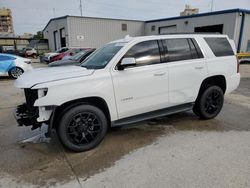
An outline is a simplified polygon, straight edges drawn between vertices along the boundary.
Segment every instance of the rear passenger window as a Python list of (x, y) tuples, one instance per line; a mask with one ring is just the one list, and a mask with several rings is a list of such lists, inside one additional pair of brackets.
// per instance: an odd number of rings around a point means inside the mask
[(151, 41), (147, 41), (139, 43), (134, 46), (125, 54), (124, 58), (132, 57), (135, 58), (136, 62), (136, 66), (140, 66), (152, 64), (156, 64), (161, 62), (160, 57), (158, 42), (155, 40)]
[(226, 39), (228, 38), (211, 37), (208, 37), (204, 38), (207, 43), (213, 52), (216, 57), (226, 56), (230, 56), (234, 55), (233, 49), (232, 48), (228, 40)]
[(168, 61), (178, 61), (191, 59), (193, 58), (192, 55), (190, 48), (190, 46), (187, 39), (165, 39), (167, 40), (163, 40), (163, 44), (166, 50), (166, 54), (165, 56), (167, 57)]

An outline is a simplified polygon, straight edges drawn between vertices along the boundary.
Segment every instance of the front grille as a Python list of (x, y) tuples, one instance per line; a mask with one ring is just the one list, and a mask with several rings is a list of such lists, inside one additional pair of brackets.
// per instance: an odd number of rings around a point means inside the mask
[(37, 109), (37, 107), (34, 107), (34, 104), (35, 102), (38, 98), (38, 91), (36, 90), (28, 89), (24, 89), (25, 96), (27, 109), (28, 111), (33, 112), (31, 111), (36, 111)]

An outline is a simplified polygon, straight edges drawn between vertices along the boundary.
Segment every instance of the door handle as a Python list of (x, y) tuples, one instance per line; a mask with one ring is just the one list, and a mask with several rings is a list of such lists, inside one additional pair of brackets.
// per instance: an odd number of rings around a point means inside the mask
[(167, 73), (165, 72), (161, 72), (163, 73), (154, 73), (154, 76), (163, 76)]
[(203, 66), (199, 66), (195, 67), (196, 70), (200, 70), (204, 68)]

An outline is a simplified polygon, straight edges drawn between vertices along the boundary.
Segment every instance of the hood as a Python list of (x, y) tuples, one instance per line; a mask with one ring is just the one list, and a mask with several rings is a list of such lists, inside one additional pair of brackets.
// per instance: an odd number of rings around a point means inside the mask
[(94, 70), (90, 70), (79, 66), (68, 66), (64, 67), (53, 67), (47, 68), (49, 67), (35, 69), (31, 71), (28, 71), (21, 75), (15, 82), (15, 87), (20, 88), (30, 88), (34, 86), (35, 85), (43, 83), (55, 81), (72, 78), (86, 76), (93, 74)]

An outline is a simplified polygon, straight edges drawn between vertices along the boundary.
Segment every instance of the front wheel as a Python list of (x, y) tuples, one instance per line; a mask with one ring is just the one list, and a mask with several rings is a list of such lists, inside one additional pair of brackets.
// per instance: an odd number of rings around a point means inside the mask
[(224, 100), (224, 96), (223, 92), (221, 88), (217, 86), (209, 86), (211, 87), (207, 87), (198, 97), (196, 101), (193, 109), (194, 113), (202, 119), (211, 119), (217, 116), (221, 110), (223, 106)]
[(84, 104), (72, 108), (65, 113), (61, 119), (57, 132), (62, 144), (68, 149), (78, 152), (85, 151), (89, 150), (95, 147), (101, 142), (105, 135), (107, 131), (108, 126), (106, 117), (102, 110), (94, 106), (86, 104)]

